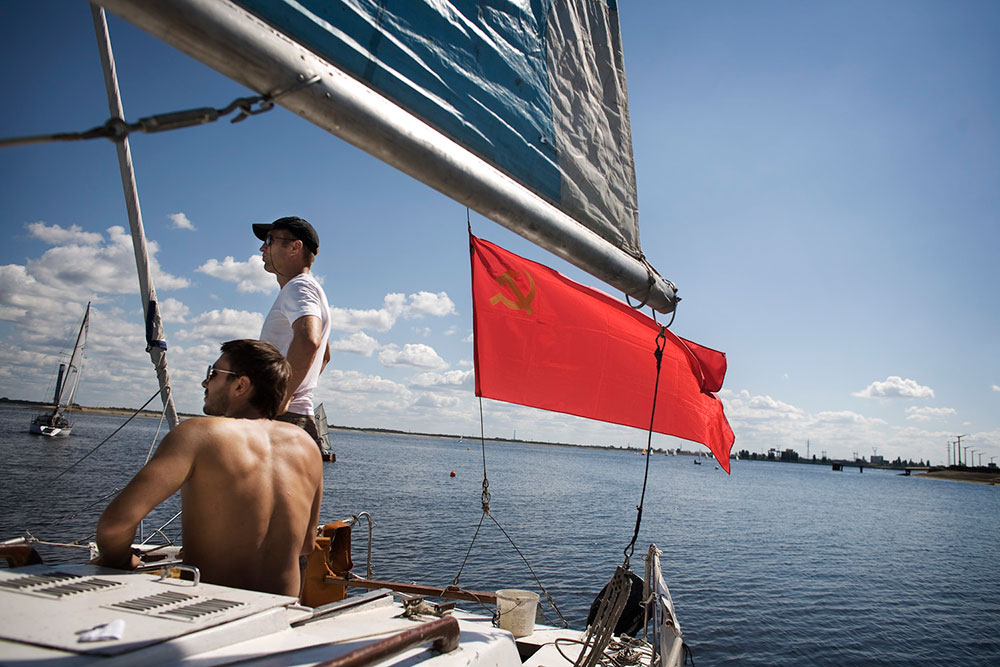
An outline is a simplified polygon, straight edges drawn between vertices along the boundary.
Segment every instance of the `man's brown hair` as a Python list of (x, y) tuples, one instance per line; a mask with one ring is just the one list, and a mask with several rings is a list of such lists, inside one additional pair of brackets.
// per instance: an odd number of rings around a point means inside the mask
[(248, 402), (265, 418), (274, 419), (279, 415), (284, 402), (287, 385), (291, 372), (290, 364), (273, 344), (264, 341), (249, 339), (227, 341), (221, 345), (221, 351), (230, 365), (230, 370), (237, 375), (249, 377), (253, 390)]

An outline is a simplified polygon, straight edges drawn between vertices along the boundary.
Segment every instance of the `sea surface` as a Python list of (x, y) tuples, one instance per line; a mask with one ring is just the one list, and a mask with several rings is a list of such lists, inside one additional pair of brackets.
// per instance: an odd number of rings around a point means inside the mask
[[(647, 544), (657, 544), (682, 629), (699, 665), (1000, 665), (1000, 487), (906, 476), (871, 469), (834, 472), (827, 466), (735, 461), (728, 476), (710, 460), (695, 466), (691, 457), (657, 454), (651, 458), (641, 528), (631, 565), (641, 576)], [(487, 443), (485, 457), (492, 512), (472, 544), (482, 513), (483, 451), (478, 441), (333, 431), (336, 462), (326, 464), (322, 520), (345, 518), (367, 510), (375, 519), (372, 561), (378, 578), (449, 586), (469, 552), (459, 583), (469, 589), (525, 588), (540, 591), (532, 570), (572, 627), (583, 628), (593, 597), (613, 574), (633, 533), (646, 459), (639, 453), (538, 445)], [(157, 432), (157, 419), (138, 418), (81, 462), (76, 463), (124, 422), (125, 417), (77, 414), (71, 438), (50, 440), (27, 434), (31, 411), (0, 405), (0, 540), (29, 533), (45, 541), (88, 540), (110, 494), (124, 486), (143, 462)], [(177, 513), (176, 496), (152, 513), (143, 526), (147, 536)], [(361, 524), (353, 536), (355, 570), (364, 575), (368, 531)], [(87, 557), (85, 551), (40, 547), (48, 562), (70, 562)], [(179, 520), (162, 531), (179, 541)], [(550, 607), (544, 607), (547, 620), (559, 621)]]

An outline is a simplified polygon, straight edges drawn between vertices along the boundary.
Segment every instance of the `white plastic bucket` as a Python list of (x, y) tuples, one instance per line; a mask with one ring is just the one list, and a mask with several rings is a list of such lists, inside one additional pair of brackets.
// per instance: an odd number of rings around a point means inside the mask
[(539, 600), (539, 594), (530, 591), (517, 589), (503, 589), (496, 592), (499, 612), (499, 627), (509, 631), (516, 637), (522, 637), (532, 634)]

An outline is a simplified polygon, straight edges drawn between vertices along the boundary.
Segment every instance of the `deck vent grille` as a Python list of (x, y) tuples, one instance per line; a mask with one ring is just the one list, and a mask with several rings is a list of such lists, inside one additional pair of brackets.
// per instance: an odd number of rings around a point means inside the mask
[(159, 615), (169, 616), (185, 620), (195, 620), (210, 614), (222, 612), (238, 607), (242, 606), (246, 603), (219, 599), (205, 599), (185, 606), (161, 611)]
[(121, 586), (120, 582), (96, 578), (88, 578), (69, 582), (51, 586), (39, 588), (34, 592), (59, 598), (69, 595), (96, 591)]
[(112, 604), (111, 606), (139, 612), (148, 612), (153, 611), (163, 606), (185, 602), (194, 598), (195, 596), (180, 592), (170, 591), (132, 599)]
[(80, 579), (81, 575), (72, 574), (63, 572), (56, 572), (49, 574), (38, 574), (26, 575), (8, 579), (0, 580), (0, 587), (21, 591), (36, 587), (57, 584), (75, 579)]

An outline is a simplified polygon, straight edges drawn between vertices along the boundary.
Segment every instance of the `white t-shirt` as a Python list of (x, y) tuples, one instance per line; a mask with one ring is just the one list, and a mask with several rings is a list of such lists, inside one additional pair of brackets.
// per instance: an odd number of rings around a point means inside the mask
[(296, 391), (287, 411), (298, 414), (313, 415), (312, 393), (317, 384), (331, 327), (330, 311), (325, 293), (317, 281), (308, 273), (302, 273), (293, 278), (282, 288), (264, 322), (259, 339), (273, 344), (283, 355), (287, 355), (293, 337), (292, 324), (302, 316), (315, 316), (320, 319), (322, 327), (320, 347), (305, 378)]

